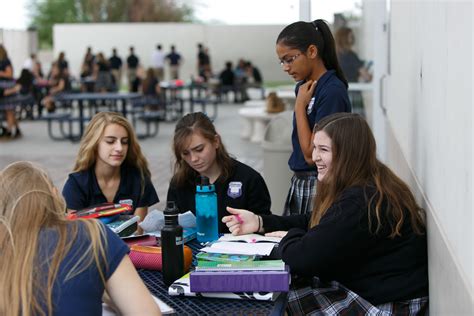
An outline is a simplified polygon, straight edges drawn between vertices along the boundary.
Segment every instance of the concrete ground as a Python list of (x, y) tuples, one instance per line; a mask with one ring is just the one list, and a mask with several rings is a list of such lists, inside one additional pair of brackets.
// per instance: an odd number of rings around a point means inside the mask
[[(20, 160), (28, 160), (38, 163), (47, 169), (56, 186), (62, 190), (63, 185), (73, 167), (79, 144), (68, 141), (54, 141), (49, 138), (47, 132), (47, 123), (43, 121), (22, 120), (20, 126), (23, 134), (22, 138), (11, 140), (0, 139), (0, 169), (12, 162)], [(158, 135), (153, 138), (140, 140), (141, 147), (149, 162), (152, 175), (152, 181), (158, 193), (161, 202), (151, 208), (163, 209), (166, 199), (166, 195), (173, 165), (171, 146), (175, 122), (160, 122)], [(242, 105), (228, 104), (220, 104), (218, 108), (218, 115), (214, 122), (217, 130), (231, 155), (261, 172), (263, 171), (263, 150), (260, 144), (255, 144), (239, 138), (241, 119), (237, 112)]]

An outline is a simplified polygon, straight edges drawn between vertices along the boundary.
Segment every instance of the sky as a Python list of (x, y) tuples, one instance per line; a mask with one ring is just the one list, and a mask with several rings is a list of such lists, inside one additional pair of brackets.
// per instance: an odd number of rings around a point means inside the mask
[[(200, 20), (206, 23), (241, 24), (288, 24), (293, 22), (299, 20), (299, 0), (193, 0), (195, 11), (195, 16)], [(0, 28), (9, 29), (26, 29), (28, 25), (28, 18), (26, 6), (29, 0), (0, 0)], [(311, 0), (311, 19), (321, 18), (326, 20), (331, 23), (333, 20), (333, 13), (337, 12), (354, 10), (356, 8), (355, 3), (360, 3), (361, 0)]]

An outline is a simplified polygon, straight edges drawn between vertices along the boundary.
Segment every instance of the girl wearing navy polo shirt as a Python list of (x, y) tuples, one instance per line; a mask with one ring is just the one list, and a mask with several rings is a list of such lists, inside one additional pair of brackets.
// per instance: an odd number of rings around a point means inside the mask
[(297, 83), (295, 90), (297, 96), (294, 111), (292, 141), (293, 150), (288, 163), (290, 168), (294, 173), (285, 205), (284, 214), (303, 214), (311, 212), (316, 191), (316, 184), (317, 170), (311, 159), (312, 148), (311, 139), (311, 131), (315, 124), (324, 117), (330, 114), (338, 112), (351, 112), (351, 107), (347, 91), (348, 84), (338, 62), (335, 47), (334, 39), (326, 22), (322, 20), (316, 20), (311, 23), (305, 22), (296, 22), (284, 28), (277, 38), (276, 51), (282, 67)]
[[(173, 149), (176, 159), (173, 176), (168, 191), (167, 200), (176, 202), (181, 212), (191, 211), (195, 214), (195, 204), (196, 180), (199, 175), (207, 176), (214, 185), (216, 189), (219, 219), (229, 214), (226, 210), (227, 206), (248, 209), (257, 214), (270, 214), (271, 201), (268, 189), (264, 180), (260, 174), (250, 167), (230, 157), (219, 135), (210, 119), (202, 111), (185, 115), (176, 125), (173, 144)], [(226, 226), (220, 220), (220, 233), (227, 231)]]
[(69, 176), (63, 188), (63, 193), (69, 210), (79, 210), (94, 205), (109, 202), (130, 204), (136, 214), (143, 220), (147, 213), (149, 206), (159, 202), (156, 191), (151, 181), (151, 175), (148, 167), (148, 163), (141, 150), (135, 133), (129, 121), (120, 114), (113, 112), (100, 112), (94, 116), (88, 125), (81, 141), (73, 172)]
[(321, 120), (315, 127), (312, 158), (318, 169), (317, 193), (313, 213), (287, 216), (265, 215), (259, 216), (245, 210), (227, 209), (233, 214), (240, 215), (240, 221), (233, 215), (222, 218), (234, 235), (258, 232), (273, 232), (266, 235), (283, 237), (278, 248), (283, 261), (289, 266), (292, 273), (292, 285), (288, 295), (288, 313), (294, 315), (424, 315), (428, 307), (428, 266), (424, 211), (417, 203), (409, 187), (386, 166), (376, 158), (376, 145), (374, 137), (366, 121), (359, 114), (335, 113)]
[(0, 247), (1, 251), (0, 270), (0, 315), (102, 315), (102, 299), (105, 294), (118, 309), (121, 315), (160, 315), (160, 311), (127, 255), (129, 248), (119, 237), (99, 221), (80, 219), (74, 221), (66, 220), (64, 215), (65, 203), (45, 171), (29, 162), (22, 161), (11, 164), (0, 172)]

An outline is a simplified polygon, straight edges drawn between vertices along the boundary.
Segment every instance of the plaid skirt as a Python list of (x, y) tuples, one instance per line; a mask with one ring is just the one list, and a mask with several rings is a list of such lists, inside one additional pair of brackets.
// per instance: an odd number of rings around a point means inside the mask
[(335, 281), (327, 282), (323, 282), (317, 277), (313, 277), (311, 284), (303, 286), (296, 284), (291, 286), (290, 292), (288, 294), (287, 313), (290, 315), (328, 315), (381, 316), (403, 316), (428, 315), (428, 297), (423, 297), (405, 301), (385, 303), (380, 305), (375, 306), (341, 284)]
[(308, 172), (295, 172), (291, 179), (291, 185), (287, 197), (286, 201), (283, 215), (287, 215), (302, 214), (311, 213), (313, 209), (313, 204), (314, 198), (316, 194), (316, 185), (317, 177), (316, 172), (310, 171)]

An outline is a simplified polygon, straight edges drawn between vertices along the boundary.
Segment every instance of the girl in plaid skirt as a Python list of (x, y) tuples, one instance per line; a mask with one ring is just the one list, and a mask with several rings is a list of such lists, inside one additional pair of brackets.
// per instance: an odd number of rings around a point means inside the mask
[(324, 20), (316, 20), (310, 23), (300, 21), (289, 25), (282, 30), (277, 39), (276, 51), (282, 67), (297, 83), (295, 88), (296, 98), (294, 109), (293, 121), (292, 144), (293, 150), (288, 163), (290, 168), (294, 172), (284, 209), (284, 214), (305, 214), (311, 212), (316, 189), (316, 183), (317, 171), (311, 158), (312, 151), (311, 132), (315, 124), (327, 115), (338, 112), (351, 112), (351, 106), (347, 91), (348, 84), (338, 62), (335, 47), (335, 42), (329, 27)]
[[(312, 213), (304, 215), (279, 216), (273, 215), (257, 215), (244, 210), (227, 208), (232, 215), (222, 218), (234, 235), (258, 232), (271, 232), (266, 235), (283, 237), (278, 248), (281, 257), (290, 268), (293, 277), (288, 299), (287, 312), (292, 315), (424, 315), (428, 308), (428, 272), (424, 211), (418, 205), (409, 187), (386, 166), (377, 159), (375, 139), (366, 121), (360, 115), (347, 113), (336, 113), (321, 120), (314, 129), (312, 158), (318, 169), (317, 195)], [(233, 215), (240, 215), (240, 221)]]

